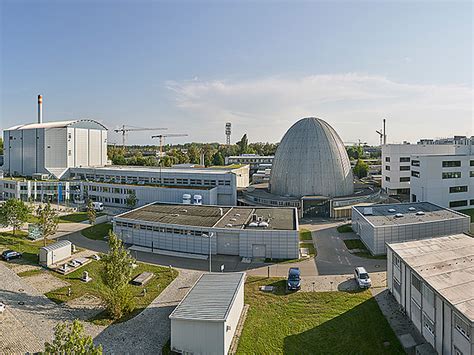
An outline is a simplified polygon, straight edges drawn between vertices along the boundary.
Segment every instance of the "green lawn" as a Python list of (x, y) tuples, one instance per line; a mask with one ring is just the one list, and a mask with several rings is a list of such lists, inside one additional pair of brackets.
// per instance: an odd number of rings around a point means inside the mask
[[(245, 293), (245, 303), (250, 305), (237, 351), (238, 354), (405, 354), (399, 342), (369, 291), (355, 293), (335, 292), (300, 292), (285, 294), (285, 280), (250, 277), (246, 282)], [(258, 286), (270, 284), (278, 288), (275, 294), (264, 293), (258, 290)], [(387, 341), (391, 343), (387, 348), (382, 344)]]
[[(71, 298), (67, 296), (68, 287), (64, 287), (50, 292), (45, 295), (56, 303), (61, 303), (81, 296), (87, 293), (99, 297), (104, 286), (101, 276), (101, 272), (103, 268), (102, 261), (94, 261), (81, 268), (67, 275), (62, 275), (55, 273), (53, 275), (70, 283), (72, 293)], [(138, 267), (133, 270), (132, 279), (144, 271), (150, 271), (156, 276), (143, 287), (129, 285), (135, 300), (135, 310), (130, 314), (117, 321), (119, 322), (124, 321), (129, 319), (140, 313), (148, 304), (160, 294), (177, 275), (177, 270), (171, 270), (167, 267), (162, 267), (149, 264), (138, 263)], [(107, 325), (112, 322), (107, 312), (103, 312), (90, 321), (97, 324)], [(89, 275), (92, 279), (92, 281), (85, 283), (80, 280), (84, 271), (88, 271)], [(147, 288), (146, 296), (142, 296), (143, 288)]]
[[(0, 232), (0, 249), (10, 249), (24, 253), (23, 254), (23, 259), (31, 263), (37, 264), (38, 260), (38, 256), (39, 250), (44, 244), (42, 239), (38, 241), (34, 242), (27, 238), (27, 233), (23, 231), (17, 231), (15, 236), (13, 236), (12, 232)], [(48, 240), (47, 243), (48, 245), (54, 241)]]
[(337, 226), (337, 231), (340, 233), (346, 233), (353, 232), (351, 225), (352, 224), (344, 224), (346, 225), (342, 225), (338, 227)]
[(300, 241), (312, 241), (312, 234), (310, 230), (302, 228), (299, 232), (299, 237)]
[(310, 256), (314, 256), (316, 255), (316, 251), (313, 243), (311, 242), (307, 243), (300, 243), (299, 247), (302, 248), (307, 248)]
[(459, 210), (461, 211), (458, 211), (464, 214), (469, 215), (471, 218), (471, 223), (474, 223), (474, 208), (470, 208), (472, 209)]
[[(72, 223), (70, 222), (78, 223), (83, 222), (88, 220), (88, 217), (87, 212), (77, 212), (72, 214), (64, 215), (59, 217), (59, 221), (62, 223)], [(98, 217), (106, 214), (101, 212), (100, 212), (96, 214), (96, 217)]]
[(343, 241), (347, 248), (351, 250), (354, 249), (358, 249), (362, 250), (354, 253), (354, 255), (361, 257), (373, 259), (386, 259), (386, 255), (372, 255), (360, 239), (345, 239), (347, 240), (343, 240)]
[(112, 224), (107, 222), (106, 223), (96, 224), (98, 225), (91, 226), (82, 230), (81, 233), (84, 236), (90, 239), (99, 240), (104, 240), (104, 237), (108, 235), (110, 229), (111, 231), (112, 229)]

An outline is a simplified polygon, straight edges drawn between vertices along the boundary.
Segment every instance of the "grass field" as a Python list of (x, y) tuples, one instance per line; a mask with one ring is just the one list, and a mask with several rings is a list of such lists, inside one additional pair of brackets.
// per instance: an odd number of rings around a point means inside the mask
[(347, 239), (342, 241), (344, 242), (344, 243), (348, 249), (359, 249), (363, 251), (355, 252), (354, 255), (355, 255), (366, 258), (373, 259), (386, 259), (386, 255), (372, 255), (360, 239)]
[[(247, 281), (245, 291), (245, 302), (250, 306), (238, 347), (237, 354), (405, 354), (396, 337), (369, 291), (355, 293), (333, 292), (323, 292), (319, 293), (301, 292), (285, 294), (285, 280), (250, 277)], [(264, 293), (258, 290), (258, 286), (270, 284), (277, 287), (276, 294)], [(391, 346), (385, 347), (383, 343), (389, 341)]]
[[(58, 222), (61, 223), (78, 223), (83, 222), (88, 220), (87, 212), (77, 212), (69, 214), (60, 216), (59, 215)], [(27, 222), (30, 223), (37, 223), (38, 220), (37, 217), (32, 214), (27, 217), (28, 218)], [(97, 217), (101, 216), (106, 214), (101, 212), (102, 213), (97, 213)]]
[[(99, 297), (104, 286), (101, 274), (103, 267), (102, 261), (94, 261), (81, 268), (67, 275), (61, 275), (54, 272), (54, 276), (64, 280), (70, 284), (72, 293), (71, 297), (67, 297), (68, 287), (64, 287), (47, 293), (46, 296), (58, 304), (81, 296), (87, 293)], [(148, 304), (160, 294), (177, 275), (177, 271), (164, 267), (141, 263), (138, 263), (138, 267), (133, 270), (132, 279), (144, 271), (152, 272), (155, 276), (152, 280), (147, 283), (144, 287), (129, 285), (135, 300), (135, 309), (132, 313), (125, 316), (117, 322), (125, 321), (140, 313)], [(90, 321), (96, 324), (107, 325), (112, 322), (107, 312), (103, 312)], [(85, 284), (80, 279), (84, 271), (88, 271), (89, 275), (93, 280)], [(146, 295), (143, 297), (143, 287), (147, 290)]]
[(312, 234), (310, 230), (302, 228), (299, 232), (299, 237), (300, 241), (312, 241)]
[(104, 237), (108, 235), (109, 231), (112, 230), (112, 224), (107, 222), (105, 223), (97, 224), (84, 229), (81, 232), (82, 235), (90, 239), (99, 240), (104, 240)]
[(352, 224), (344, 224), (346, 225), (342, 225), (337, 227), (337, 231), (340, 233), (346, 233), (353, 232), (351, 225)]
[[(0, 232), (0, 249), (11, 249), (23, 253), (23, 259), (36, 264), (38, 261), (38, 257), (39, 249), (44, 245), (42, 239), (38, 241), (34, 242), (26, 238), (27, 233), (23, 231), (17, 231), (15, 236), (13, 236), (12, 232)], [(47, 244), (49, 244), (53, 241), (49, 240), (48, 239)]]

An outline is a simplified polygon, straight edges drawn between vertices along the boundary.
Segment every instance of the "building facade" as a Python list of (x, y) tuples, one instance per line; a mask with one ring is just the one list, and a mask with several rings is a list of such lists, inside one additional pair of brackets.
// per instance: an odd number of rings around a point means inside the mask
[(250, 171), (251, 175), (261, 168), (262, 165), (266, 165), (264, 166), (270, 169), (273, 162), (274, 156), (264, 156), (256, 154), (244, 154), (237, 156), (229, 156), (225, 158), (225, 164), (228, 165), (233, 164), (250, 165)]
[(459, 148), (456, 150), (458, 154), (448, 155), (411, 155), (411, 180), (410, 187), (411, 201), (415, 202), (422, 201), (428, 201), (442, 206), (460, 210), (474, 207), (474, 151), (471, 151), (472, 146), (463, 146), (464, 150)]
[(424, 239), (453, 234), (468, 232), (470, 227), (470, 217), (456, 211), (444, 208), (440, 206), (426, 202), (420, 202), (416, 203), (391, 204), (366, 206), (356, 206), (352, 207), (352, 228), (370, 252), (374, 255), (381, 255), (386, 254), (386, 243), (404, 242), (411, 240)]
[(474, 239), (464, 234), (445, 236), (421, 241), (412, 241), (401, 243), (388, 243), (387, 248), (387, 282), (389, 290), (426, 341), (435, 349), (438, 354), (469, 355), (474, 353)]
[(215, 254), (234, 255), (251, 258), (292, 259), (299, 257), (298, 221), (296, 209), (290, 208), (263, 208), (206, 206), (159, 204), (155, 203), (116, 216), (113, 220), (113, 227), (116, 234), (127, 244), (148, 248), (155, 252), (166, 251), (203, 255)]

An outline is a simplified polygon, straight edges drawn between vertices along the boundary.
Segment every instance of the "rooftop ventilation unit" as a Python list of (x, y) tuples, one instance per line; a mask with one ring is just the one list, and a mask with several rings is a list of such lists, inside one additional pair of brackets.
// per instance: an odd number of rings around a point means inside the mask
[(364, 208), (363, 211), (363, 215), (373, 215), (373, 209), (370, 207), (366, 207), (368, 208)]
[(396, 212), (396, 210), (392, 208), (391, 208), (387, 210), (389, 211), (388, 212), (392, 213)]
[(235, 213), (235, 214), (236, 217), (240, 217), (241, 216), (240, 213)]
[(258, 224), (259, 227), (268, 228), (269, 226), (269, 224), (267, 222), (263, 221)]
[(185, 213), (187, 213), (187, 210), (186, 209), (182, 209), (181, 211), (180, 209), (180, 212)]
[(258, 223), (256, 222), (252, 222), (247, 226), (252, 227), (258, 227)]
[(401, 213), (397, 213), (396, 215), (395, 213), (395, 218), (402, 218), (404, 215)]
[(236, 218), (230, 218), (230, 221), (235, 222), (236, 220)]
[(230, 224), (226, 224), (225, 227), (229, 227), (229, 228), (233, 227), (233, 225), (229, 223)]
[(174, 217), (179, 217), (179, 214), (174, 213), (176, 214), (172, 214), (169, 216)]
[(425, 212), (421, 211), (417, 211), (419, 212), (416, 212), (416, 215), (420, 216), (425, 215)]
[(408, 210), (410, 211), (414, 211), (417, 209), (414, 207), (409, 207)]

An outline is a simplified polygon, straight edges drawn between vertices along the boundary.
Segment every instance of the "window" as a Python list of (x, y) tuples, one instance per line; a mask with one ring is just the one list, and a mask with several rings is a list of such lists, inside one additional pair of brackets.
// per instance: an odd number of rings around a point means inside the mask
[(385, 157), (385, 162), (390, 162), (390, 157)]
[(411, 176), (418, 178), (420, 177), (420, 172), (416, 171), (411, 171)]
[(442, 163), (442, 167), (444, 168), (449, 167), (460, 167), (461, 165), (461, 161), (443, 161)]
[(410, 157), (400, 157), (400, 162), (410, 162)]
[(456, 314), (454, 316), (454, 324), (456, 329), (464, 336), (468, 339), (472, 338), (471, 337), (470, 328), (468, 324)]
[(412, 274), (411, 277), (411, 283), (413, 287), (421, 293), (421, 286), (422, 288), (421, 280), (414, 274)]
[(410, 170), (410, 166), (400, 166), (400, 171), (409, 171)]
[(461, 172), (443, 172), (442, 175), (442, 179), (446, 179), (461, 178)]
[(470, 171), (470, 177), (474, 177), (474, 171)]
[(385, 179), (385, 181), (390, 182), (390, 177), (386, 176)]
[(399, 181), (402, 182), (410, 182), (410, 177), (400, 177)]
[(412, 160), (411, 163), (412, 166), (420, 166), (420, 161), (418, 160)]
[(470, 205), (474, 205), (474, 199), (471, 199), (470, 201)]
[(394, 265), (399, 269), (400, 269), (401, 263), (400, 259), (396, 256), (394, 255), (393, 257), (394, 261)]
[(434, 292), (425, 284), (423, 284), (423, 297), (426, 302), (427, 303), (432, 306), (434, 306)]
[(435, 334), (435, 329), (433, 321), (430, 319), (425, 315), (423, 315), (423, 325), (426, 330), (434, 336)]
[(474, 166), (474, 160), (470, 160), (470, 166)]
[(387, 165), (385, 166), (385, 170), (390, 171), (390, 167), (391, 166)]
[(467, 202), (467, 200), (460, 200), (456, 201), (451, 201), (449, 202), (449, 206), (450, 208), (457, 207), (463, 207), (468, 205)]
[(467, 192), (468, 190), (468, 186), (452, 186), (454, 187), (450, 187), (449, 190), (450, 193), (454, 193)]

